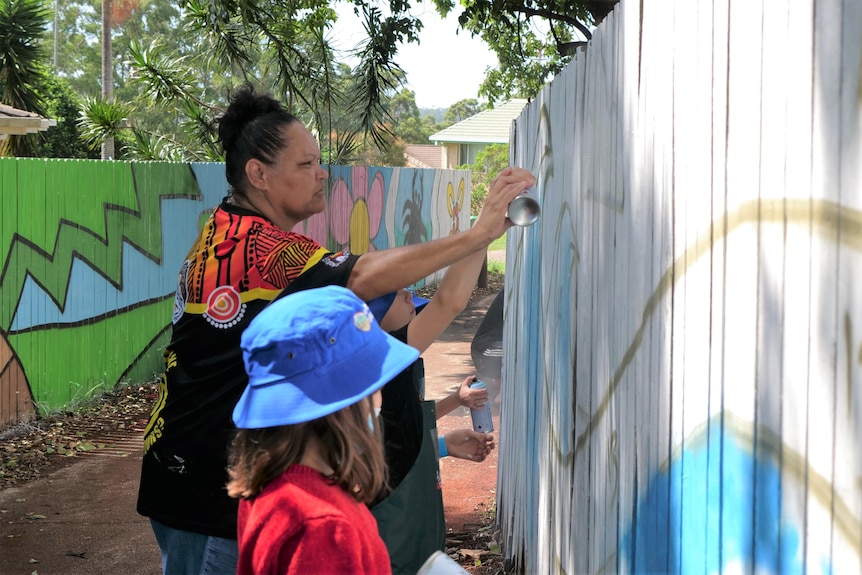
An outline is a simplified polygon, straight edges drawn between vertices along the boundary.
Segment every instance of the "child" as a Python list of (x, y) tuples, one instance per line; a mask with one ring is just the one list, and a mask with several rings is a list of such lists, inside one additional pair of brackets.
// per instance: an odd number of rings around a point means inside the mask
[(243, 359), (250, 380), (232, 414), (238, 431), (230, 447), (228, 494), (241, 499), (238, 518), (239, 574), (390, 573), (389, 556), (366, 503), (372, 501), (386, 484), (386, 469), (373, 394), (379, 404), (380, 388), (418, 358), (418, 352), (382, 331), (365, 304), (346, 288), (332, 286), (298, 292), (275, 301), (253, 320), (242, 336)]
[[(409, 369), (404, 371), (383, 388), (382, 418), (391, 493), (375, 501), (372, 510), (390, 555), (393, 574), (414, 574), (435, 550), (445, 550), (445, 528), (438, 458), (448, 454), (475, 461), (483, 461), (494, 447), (493, 436), (466, 429), (452, 431), (438, 438), (436, 432), (436, 418), (434, 402), (424, 401), (424, 370), (421, 358)], [(452, 265), (446, 272), (434, 297), (428, 302), (415, 298), (409, 290), (401, 290), (371, 300), (368, 304), (383, 329), (399, 340), (423, 352), (467, 305), (484, 260), (484, 253), (478, 252)], [(467, 403), (486, 401), (486, 391), (469, 390), (470, 377), (461, 386), (462, 390), (467, 386)], [(416, 314), (417, 303), (422, 313)], [(443, 405), (449, 410), (455, 407)]]

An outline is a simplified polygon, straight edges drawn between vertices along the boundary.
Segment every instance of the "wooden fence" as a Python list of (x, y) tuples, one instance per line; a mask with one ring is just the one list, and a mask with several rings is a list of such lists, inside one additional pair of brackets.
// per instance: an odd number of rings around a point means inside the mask
[(862, 218), (862, 3), (857, 0), (669, 0), (663, 3), (623, 0), (598, 28), (589, 44), (528, 106), (513, 126), (513, 160), (537, 173), (543, 213), (538, 225), (509, 231), (497, 510), (506, 554), (527, 573), (862, 573), (862, 322)]

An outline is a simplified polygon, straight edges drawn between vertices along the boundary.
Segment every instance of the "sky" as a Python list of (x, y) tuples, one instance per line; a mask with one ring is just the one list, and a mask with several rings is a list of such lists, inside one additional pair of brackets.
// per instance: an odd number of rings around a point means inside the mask
[[(414, 91), (418, 108), (447, 108), (458, 101), (469, 98), (477, 98), (478, 88), (484, 77), (486, 67), (496, 67), (497, 57), (478, 36), (474, 38), (467, 32), (458, 30), (458, 16), (462, 12), (457, 5), (444, 21), (439, 16), (430, 2), (415, 2), (413, 14), (421, 19), (424, 25), (419, 35), (420, 45), (413, 43), (400, 46), (395, 60), (407, 74), (408, 88)], [(352, 4), (348, 2), (338, 2), (335, 7), (340, 17), (331, 34), (334, 44), (341, 50), (349, 50), (362, 40), (365, 34), (360, 21), (352, 12)]]

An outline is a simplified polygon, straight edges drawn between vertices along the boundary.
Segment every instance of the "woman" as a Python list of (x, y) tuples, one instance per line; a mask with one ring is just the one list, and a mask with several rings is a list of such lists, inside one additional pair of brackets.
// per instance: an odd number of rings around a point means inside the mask
[(236, 530), (237, 502), (226, 494), (227, 448), (232, 434), (231, 411), (247, 383), (239, 343), (244, 328), (283, 288), (306, 288), (334, 285), (345, 286), (366, 301), (413, 283), (487, 246), (513, 224), (505, 218), (508, 202), (536, 181), (526, 169), (507, 168), (493, 181), (483, 211), (469, 230), (447, 238), (355, 256), (347, 252), (332, 253), (308, 238), (290, 231), (300, 222), (325, 209), (324, 184), (328, 174), (320, 165), (320, 148), (311, 133), (277, 101), (245, 84), (236, 92), (218, 126), (230, 192), (206, 223), (180, 271), (173, 316), (173, 335), (165, 353), (166, 368), (146, 431), (137, 509), (140, 514), (149, 517), (162, 554), (163, 571), (167, 574), (234, 573), (236, 566)]
[(385, 486), (386, 470), (379, 427), (373, 414), (381, 405), (380, 388), (417, 358), (419, 351), (382, 332), (366, 305), (346, 288), (331, 286), (294, 293), (270, 305), (251, 323), (241, 340), (249, 382), (232, 414), (239, 431), (231, 445), (228, 494), (240, 498), (238, 528), (239, 552), (238, 575), (340, 574), (388, 575), (390, 558), (367, 505)]

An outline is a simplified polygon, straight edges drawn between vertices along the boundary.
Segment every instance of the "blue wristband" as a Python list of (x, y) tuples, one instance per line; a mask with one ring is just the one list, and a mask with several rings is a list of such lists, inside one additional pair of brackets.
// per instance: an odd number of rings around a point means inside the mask
[(445, 440), (445, 436), (438, 436), (438, 450), (439, 458), (445, 457), (449, 455), (446, 446)]

